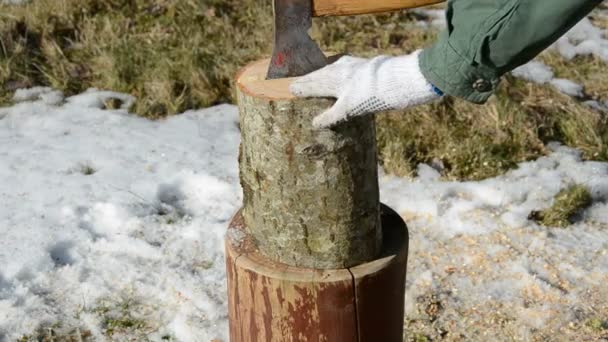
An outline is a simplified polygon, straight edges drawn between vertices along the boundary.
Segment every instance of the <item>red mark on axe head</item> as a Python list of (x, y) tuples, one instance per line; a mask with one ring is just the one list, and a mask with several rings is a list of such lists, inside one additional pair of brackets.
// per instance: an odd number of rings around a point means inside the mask
[(289, 53), (287, 53), (279, 52), (279, 54), (278, 52), (274, 61), (274, 65), (279, 67), (283, 66), (287, 57), (288, 57)]

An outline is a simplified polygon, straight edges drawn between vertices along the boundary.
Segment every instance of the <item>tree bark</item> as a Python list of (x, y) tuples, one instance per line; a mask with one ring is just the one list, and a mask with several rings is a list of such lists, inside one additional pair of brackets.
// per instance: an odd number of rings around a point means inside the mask
[(311, 123), (314, 116), (329, 108), (334, 102), (329, 99), (296, 99), (287, 90), (291, 79), (265, 80), (267, 60), (254, 63), (244, 68), (237, 78), (237, 91), (242, 139), (240, 157), (240, 174), (244, 197), (243, 218), (248, 231), (260, 253), (274, 261), (293, 266), (320, 269), (336, 269), (350, 267), (373, 260), (380, 253), (382, 238), (380, 223), (375, 128), (372, 116), (360, 117), (332, 129), (314, 130)]

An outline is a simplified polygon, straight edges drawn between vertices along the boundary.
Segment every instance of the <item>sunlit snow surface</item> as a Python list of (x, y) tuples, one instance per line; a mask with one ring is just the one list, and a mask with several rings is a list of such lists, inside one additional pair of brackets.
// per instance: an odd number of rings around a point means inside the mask
[[(408, 265), (408, 287), (406, 293), (406, 313), (409, 319), (428, 318), (426, 313), (429, 297), (435, 297), (441, 304), (444, 310), (439, 317), (440, 325), (450, 331), (470, 331), (471, 325), (502, 333), (512, 333), (518, 339), (530, 340), (533, 331), (543, 328), (557, 333), (571, 323), (602, 315), (608, 306), (608, 190), (608, 163), (582, 162), (577, 151), (553, 144), (553, 153), (536, 161), (520, 164), (519, 168), (499, 177), (478, 182), (438, 182), (434, 180), (407, 180), (389, 176), (381, 177), (381, 197), (406, 218), (410, 231), (410, 261)], [(559, 190), (574, 183), (587, 185), (593, 194), (595, 204), (582, 214), (579, 222), (564, 229), (540, 227), (527, 219), (529, 212), (549, 206)], [(510, 327), (499, 327), (498, 322), (502, 319), (511, 323)]]
[[(240, 203), (237, 158), (239, 137), (236, 108), (227, 105), (184, 114), (162, 121), (151, 121), (118, 111), (100, 111), (101, 99), (112, 96), (129, 100), (121, 94), (94, 91), (70, 98), (60, 107), (45, 104), (43, 100), (21, 103), (7, 109), (0, 109), (0, 228), (0, 335), (13, 339), (24, 333), (31, 333), (41, 322), (77, 322), (99, 335), (100, 319), (93, 311), (103, 301), (110, 304), (120, 302), (126, 295), (140, 302), (141, 315), (158, 327), (151, 337), (167, 334), (183, 341), (207, 341), (215, 337), (224, 337), (227, 328), (224, 285), (223, 236), (227, 221)], [(48, 98), (49, 89), (38, 89), (44, 93), (28, 98)]]
[[(123, 112), (99, 109), (104, 98), (116, 97), (129, 102), (129, 97), (116, 93), (93, 91), (63, 100), (49, 89), (41, 88), (22, 98), (30, 100), (0, 111), (0, 179), (0, 336), (12, 339), (31, 332), (40, 324), (58, 322), (91, 330), (94, 335), (101, 336), (102, 317), (96, 308), (132, 299), (134, 315), (148, 321), (147, 336), (154, 341), (168, 335), (180, 341), (208, 341), (216, 337), (227, 341), (226, 299), (222, 238), (229, 218), (241, 203), (237, 161), (239, 137), (236, 107), (226, 105), (187, 113), (161, 121), (149, 121)], [(495, 179), (467, 183), (441, 182), (432, 168), (421, 164), (418, 178), (411, 180), (381, 175), (381, 198), (407, 218), (411, 235), (406, 310), (409, 319), (424, 316), (424, 309), (417, 305), (425, 295), (441, 295), (445, 310), (440, 319), (449, 319), (450, 310), (471, 311), (471, 321), (486, 309), (500, 306), (518, 322), (520, 337), (542, 325), (573, 320), (579, 311), (604, 305), (607, 300), (608, 246), (608, 163), (582, 162), (577, 152), (554, 144), (552, 154)], [(592, 190), (596, 204), (584, 213), (582, 221), (566, 229), (546, 229), (526, 220), (529, 212), (549, 206), (555, 193), (571, 183), (587, 184)]]

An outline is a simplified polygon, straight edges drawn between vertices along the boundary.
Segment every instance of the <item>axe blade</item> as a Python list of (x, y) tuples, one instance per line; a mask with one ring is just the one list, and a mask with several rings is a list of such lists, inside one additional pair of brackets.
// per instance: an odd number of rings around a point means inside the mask
[(301, 76), (324, 67), (327, 63), (327, 58), (315, 42), (309, 36), (308, 31), (312, 25), (312, 0), (273, 0), (274, 12), (274, 46), (273, 53), (267, 76), (267, 79), (272, 79)]

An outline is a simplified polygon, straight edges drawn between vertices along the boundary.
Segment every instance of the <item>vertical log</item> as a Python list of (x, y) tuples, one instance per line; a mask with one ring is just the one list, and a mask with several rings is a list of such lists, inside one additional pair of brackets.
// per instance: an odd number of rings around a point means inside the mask
[(261, 253), (273, 260), (293, 266), (323, 269), (348, 267), (372, 260), (379, 254), (381, 245), (381, 232), (379, 220), (379, 194), (377, 177), (377, 154), (373, 118), (369, 116), (355, 119), (332, 130), (316, 130), (311, 127), (313, 117), (330, 107), (334, 101), (327, 99), (296, 99), (288, 91), (289, 79), (265, 80), (267, 60), (248, 65), (237, 77), (237, 88), (242, 138), (240, 161), (240, 173), (244, 196), (243, 216), (247, 227)]

